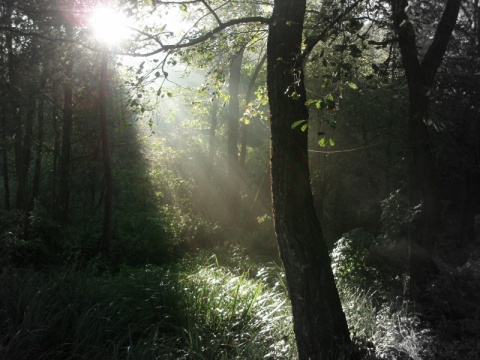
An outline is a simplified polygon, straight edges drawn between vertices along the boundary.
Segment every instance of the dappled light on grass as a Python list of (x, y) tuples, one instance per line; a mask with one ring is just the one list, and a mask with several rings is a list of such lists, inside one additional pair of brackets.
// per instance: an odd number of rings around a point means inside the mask
[(1, 292), (0, 303), (5, 310), (0, 313), (0, 322), (6, 326), (5, 331), (0, 334), (0, 357), (12, 360), (69, 358), (84, 359), (126, 358), (131, 359), (231, 359), (294, 359), (295, 348), (291, 326), (291, 316), (285, 292), (270, 289), (261, 282), (214, 265), (198, 265), (190, 263), (167, 267), (124, 268), (116, 277), (106, 274), (100, 276), (77, 272), (73, 268), (47, 274), (42, 273), (32, 274), (31, 270), (4, 270), (0, 277), (0, 288), (10, 288), (9, 293)]

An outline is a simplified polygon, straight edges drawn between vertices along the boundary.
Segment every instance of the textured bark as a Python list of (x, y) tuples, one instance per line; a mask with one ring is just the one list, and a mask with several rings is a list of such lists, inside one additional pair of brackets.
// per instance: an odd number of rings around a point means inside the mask
[(307, 133), (290, 127), (295, 121), (308, 119), (308, 111), (305, 105), (306, 95), (303, 70), (300, 56), (302, 41), (303, 24), (306, 6), (306, 0), (276, 0), (269, 28), (267, 51), (267, 80), (270, 105), (271, 137), (271, 168), (273, 207), (275, 228), (281, 258), (284, 264), (292, 307), (294, 328), (300, 360), (337, 359), (351, 357), (351, 344), (347, 325), (334, 280), (327, 248), (322, 235), (322, 229), (315, 213), (310, 183), (307, 147)]
[(441, 207), (440, 194), (432, 148), (429, 140), (428, 127), (428, 111), (431, 90), (435, 76), (442, 61), (458, 15), (461, 0), (448, 0), (434, 37), (422, 60), (419, 59), (416, 43), (416, 36), (415, 31), (405, 12), (408, 0), (393, 0), (392, 5), (394, 24), (397, 34), (408, 85), (410, 106), (407, 135), (407, 186), (409, 201), (412, 206), (420, 203), (422, 207), (421, 215), (415, 222), (410, 238), (410, 260), (411, 294), (414, 298), (418, 296), (428, 280), (430, 275), (436, 271), (432, 257), (435, 251), (436, 238), (441, 228)]

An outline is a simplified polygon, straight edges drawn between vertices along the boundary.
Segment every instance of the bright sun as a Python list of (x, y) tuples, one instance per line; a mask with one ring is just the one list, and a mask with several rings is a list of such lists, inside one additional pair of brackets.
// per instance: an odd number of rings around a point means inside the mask
[(130, 30), (127, 26), (127, 18), (119, 12), (107, 7), (99, 7), (95, 9), (89, 22), (96, 38), (100, 41), (108, 45), (115, 45), (126, 39), (129, 36)]

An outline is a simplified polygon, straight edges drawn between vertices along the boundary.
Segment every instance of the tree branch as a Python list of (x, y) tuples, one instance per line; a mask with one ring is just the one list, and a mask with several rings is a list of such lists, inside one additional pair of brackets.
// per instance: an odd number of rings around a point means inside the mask
[(451, 36), (456, 23), (460, 7), (461, 0), (448, 0), (440, 21), (437, 27), (433, 40), (426, 53), (421, 63), (421, 66), (426, 76), (425, 81), (426, 79), (427, 84), (431, 85), (438, 69), (442, 61), (448, 45)]
[[(144, 56), (151, 56), (163, 52), (171, 50), (175, 50), (190, 47), (199, 44), (208, 40), (218, 33), (228, 28), (238, 25), (253, 23), (258, 23), (268, 25), (270, 21), (269, 19), (262, 17), (247, 17), (245, 18), (233, 19), (225, 22), (204, 34), (193, 39), (190, 39), (186, 42), (179, 42), (175, 44), (168, 44), (162, 45), (157, 49), (147, 53), (127, 54), (122, 55), (129, 55), (137, 57)], [(159, 40), (155, 39), (156, 42), (159, 43)]]
[(362, 0), (358, 0), (353, 3), (342, 13), (337, 16), (322, 32), (315, 36), (308, 39), (308, 42), (306, 43), (306, 47), (301, 56), (302, 61), (305, 61), (308, 57), (315, 46), (323, 39), (324, 39), (328, 31), (338, 23), (358, 5)]

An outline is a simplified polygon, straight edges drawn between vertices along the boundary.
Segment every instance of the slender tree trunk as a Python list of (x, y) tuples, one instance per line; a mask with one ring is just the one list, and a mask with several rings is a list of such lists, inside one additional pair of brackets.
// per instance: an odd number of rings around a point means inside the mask
[(351, 344), (348, 328), (336, 287), (327, 248), (322, 235), (322, 230), (315, 212), (310, 182), (307, 147), (307, 131), (292, 130), (291, 126), (295, 121), (308, 119), (308, 110), (305, 105), (306, 95), (302, 62), (300, 58), (304, 17), (306, 8), (306, 0), (275, 0), (273, 13), (270, 23), (267, 49), (268, 57), (267, 80), (270, 105), (271, 135), (271, 168), (273, 207), (275, 227), (281, 258), (284, 264), (292, 307), (294, 329), (300, 360), (319, 360), (347, 358), (351, 356)]
[(8, 155), (7, 139), (6, 134), (7, 133), (6, 126), (6, 118), (5, 114), (1, 114), (1, 136), (3, 145), (2, 150), (2, 170), (4, 190), (4, 206), (7, 211), (11, 209), (10, 196), (10, 182), (9, 178)]
[(240, 177), (238, 151), (239, 116), (239, 93), (240, 75), (244, 50), (242, 49), (232, 60), (230, 68), (229, 89), (230, 100), (229, 103), (229, 113), (227, 146), (228, 168), (227, 201), (226, 223), (230, 226), (237, 224), (238, 210), (240, 199)]
[(109, 144), (108, 131), (107, 104), (108, 78), (108, 53), (106, 49), (102, 53), (101, 69), (100, 74), (100, 85), (99, 98), (100, 114), (99, 112), (101, 130), (102, 154), (104, 169), (104, 186), (105, 190), (104, 199), (104, 208), (103, 229), (101, 241), (99, 243), (98, 250), (104, 255), (108, 253), (110, 247), (112, 234), (112, 205), (113, 189), (111, 165)]
[[(20, 100), (21, 94), (19, 90), (18, 84), (17, 63), (16, 56), (14, 52), (12, 30), (8, 29), (5, 36), (6, 40), (9, 85), (10, 107), (14, 126), (14, 146), (15, 168), (17, 179), (17, 208), (22, 209), (26, 201), (26, 187), (23, 169), (24, 169), (22, 155), (22, 141), (23, 135), (21, 111)], [(11, 29), (13, 20), (11, 18), (15, 4), (13, 1), (7, 1), (7, 11), (5, 18), (9, 17), (8, 25)]]
[(57, 172), (59, 141), (59, 133), (57, 117), (58, 115), (58, 97), (57, 90), (58, 86), (55, 80), (52, 85), (53, 100), (52, 111), (51, 119), (54, 133), (53, 156), (52, 165), (52, 185), (51, 190), (50, 209), (50, 213), (52, 218), (56, 218), (57, 205)]
[(71, 57), (66, 66), (64, 90), (63, 120), (61, 149), (61, 153), (59, 167), (59, 190), (57, 215), (57, 219), (64, 224), (68, 222), (70, 191), (71, 143), (71, 141), (73, 122), (73, 85), (72, 81), (73, 69), (73, 60)]
[(216, 131), (218, 123), (218, 119), (219, 99), (215, 98), (212, 103), (211, 113), (211, 122), (209, 132), (209, 151), (208, 164), (207, 168), (209, 173), (208, 172), (208, 176), (213, 180), (213, 172), (215, 160), (216, 148)]
[(23, 176), (25, 183), (25, 197), (26, 207), (28, 208), (29, 203), (28, 181), (30, 170), (32, 148), (33, 134), (33, 126), (35, 115), (36, 101), (35, 96), (31, 96), (29, 100), (29, 109), (26, 114), (24, 127), (25, 133), (23, 143), (23, 152), (22, 156), (23, 162)]
[(443, 59), (450, 38), (457, 20), (461, 0), (448, 0), (432, 42), (421, 61), (417, 50), (415, 29), (405, 13), (408, 0), (392, 0), (392, 6), (394, 25), (397, 33), (409, 90), (410, 109), (407, 130), (407, 186), (409, 201), (412, 206), (421, 204), (422, 208), (420, 217), (415, 221), (410, 238), (410, 260), (411, 294), (414, 298), (418, 297), (428, 281), (431, 274), (437, 272), (432, 257), (435, 251), (436, 238), (441, 228), (441, 207), (440, 194), (432, 148), (429, 140), (428, 127), (429, 120), (428, 110), (431, 91), (436, 73)]
[(44, 134), (44, 99), (43, 92), (45, 88), (46, 82), (46, 75), (43, 74), (40, 87), (41, 91), (38, 108), (37, 121), (38, 125), (37, 134), (37, 142), (35, 163), (32, 190), (32, 204), (33, 206), (36, 199), (37, 199), (40, 193), (41, 172), (43, 152)]

